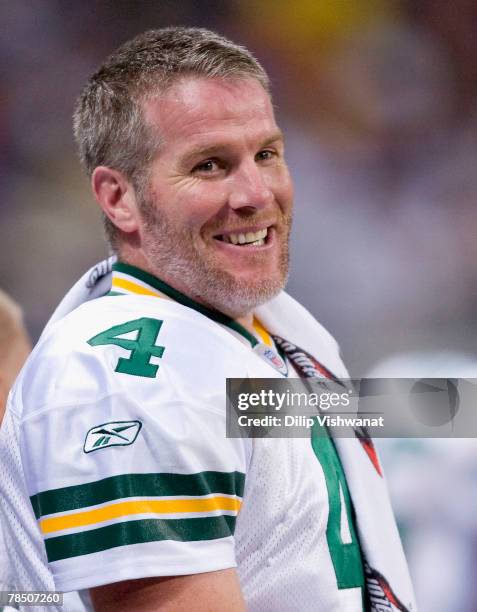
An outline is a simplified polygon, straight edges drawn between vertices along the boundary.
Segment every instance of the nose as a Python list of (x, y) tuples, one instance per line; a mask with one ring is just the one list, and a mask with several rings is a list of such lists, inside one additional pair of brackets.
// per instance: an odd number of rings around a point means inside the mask
[(273, 192), (267, 184), (262, 169), (253, 160), (247, 163), (243, 163), (234, 174), (232, 188), (229, 197), (229, 206), (235, 210), (243, 208), (248, 208), (258, 210), (270, 205), (274, 201), (274, 196)]

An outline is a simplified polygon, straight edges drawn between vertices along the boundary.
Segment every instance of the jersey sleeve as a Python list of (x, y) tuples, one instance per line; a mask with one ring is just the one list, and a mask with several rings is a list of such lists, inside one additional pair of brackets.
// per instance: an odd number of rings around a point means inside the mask
[(145, 327), (151, 316), (129, 321), (119, 313), (114, 326), (93, 325), (73, 339), (74, 349), (65, 350), (53, 344), (39, 353), (23, 383), (23, 402), (26, 407), (21, 424), (21, 452), (27, 489), (57, 589), (68, 591), (83, 589), (123, 580), (143, 577), (182, 575), (219, 570), (235, 566), (234, 529), (242, 501), (249, 450), (246, 441), (225, 437), (225, 382), (227, 358), (221, 355), (221, 344), (203, 330), (197, 330), (183, 322), (160, 321), (162, 328), (158, 338)]

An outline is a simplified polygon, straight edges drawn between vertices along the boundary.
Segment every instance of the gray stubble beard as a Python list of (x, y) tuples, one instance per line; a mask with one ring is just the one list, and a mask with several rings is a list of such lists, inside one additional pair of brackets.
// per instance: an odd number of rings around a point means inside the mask
[[(276, 277), (272, 278), (263, 278), (252, 285), (248, 282), (238, 280), (211, 261), (208, 265), (193, 246), (193, 237), (186, 229), (181, 232), (174, 228), (165, 215), (148, 198), (143, 198), (140, 206), (141, 214), (145, 223), (144, 246), (155, 275), (171, 285), (192, 299), (234, 318), (245, 316), (261, 305), (273, 298), (285, 287), (288, 276), (289, 262), (289, 250), (288, 245), (291, 220), (287, 219), (285, 223), (287, 234), (282, 244)], [(166, 242), (173, 247), (169, 251), (163, 246)]]

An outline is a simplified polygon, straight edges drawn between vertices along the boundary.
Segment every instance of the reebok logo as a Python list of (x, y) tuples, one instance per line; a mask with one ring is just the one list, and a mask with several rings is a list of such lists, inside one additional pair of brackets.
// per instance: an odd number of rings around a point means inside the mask
[(141, 421), (119, 421), (106, 423), (96, 426), (89, 430), (86, 436), (83, 449), (85, 453), (89, 453), (98, 450), (114, 446), (126, 446), (134, 443), (142, 426)]

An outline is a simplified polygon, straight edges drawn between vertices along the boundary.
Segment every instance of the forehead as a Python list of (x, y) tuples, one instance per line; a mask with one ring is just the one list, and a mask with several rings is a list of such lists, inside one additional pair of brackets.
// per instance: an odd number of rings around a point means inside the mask
[(164, 145), (183, 145), (210, 144), (216, 139), (233, 138), (239, 136), (254, 139), (266, 138), (277, 129), (273, 109), (269, 95), (256, 79), (219, 79), (186, 77), (175, 83), (163, 95), (144, 101), (144, 111), (147, 123), (158, 130)]

